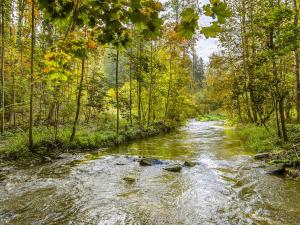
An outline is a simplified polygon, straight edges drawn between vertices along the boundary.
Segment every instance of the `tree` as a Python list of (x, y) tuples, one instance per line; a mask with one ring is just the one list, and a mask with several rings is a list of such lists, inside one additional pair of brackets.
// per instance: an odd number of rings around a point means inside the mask
[(29, 113), (29, 148), (32, 149), (33, 147), (33, 98), (34, 92), (33, 94), (34, 88), (34, 57), (35, 37), (35, 4), (34, 0), (32, 0), (31, 7), (31, 63), (30, 70), (31, 68), (30, 77), (30, 94)]

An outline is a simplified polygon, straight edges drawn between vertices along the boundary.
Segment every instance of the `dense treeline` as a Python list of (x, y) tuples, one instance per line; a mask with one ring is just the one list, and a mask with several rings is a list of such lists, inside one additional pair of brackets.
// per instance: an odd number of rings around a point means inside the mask
[[(1, 131), (3, 135), (10, 136), (12, 131), (23, 134), (14, 137), (10, 144), (17, 143), (23, 148), (26, 144), (33, 152), (34, 146), (46, 141), (54, 143), (66, 142), (81, 144), (94, 134), (94, 145), (97, 145), (99, 139), (117, 139), (137, 130), (159, 129), (174, 126), (197, 111), (197, 105), (193, 94), (203, 78), (203, 60), (196, 55), (195, 48), (199, 14), (202, 11), (196, 1), (170, 1), (163, 4), (152, 0), (117, 1), (65, 0), (59, 1), (1, 0)], [(203, 13), (216, 19), (211, 26), (202, 28), (202, 32), (209, 37), (215, 35), (229, 14), (225, 4), (219, 1), (212, 1), (203, 7)]]
[[(241, 122), (250, 122), (264, 127), (269, 130), (268, 122), (274, 121), (277, 131), (277, 135), (285, 141), (288, 141), (288, 134), (286, 126), (287, 122), (295, 121), (300, 122), (300, 102), (299, 59), (299, 1), (295, 0), (285, 1), (261, 0), (257, 1), (251, 0), (228, 1), (232, 12), (232, 17), (229, 19), (220, 35), (220, 40), (222, 48), (221, 52), (211, 57), (211, 61), (207, 73), (207, 96), (210, 101), (210, 106), (211, 110), (219, 108), (223, 108), (230, 115), (232, 119)], [(221, 95), (216, 93), (224, 93)]]

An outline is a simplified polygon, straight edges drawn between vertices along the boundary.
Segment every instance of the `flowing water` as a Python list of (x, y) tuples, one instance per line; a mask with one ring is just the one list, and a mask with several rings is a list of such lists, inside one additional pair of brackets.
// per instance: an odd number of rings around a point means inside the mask
[[(223, 126), (222, 122), (198, 122), (192, 119), (185, 127), (173, 133), (134, 142), (125, 146), (111, 148), (88, 154), (80, 154), (75, 156), (65, 155), (64, 158), (51, 163), (25, 168), (11, 169), (6, 178), (0, 182), (0, 224), (113, 224), (167, 225), (172, 224), (222, 224), (261, 224), (296, 225), (300, 224), (300, 181), (265, 174), (265, 170), (261, 167), (261, 163), (251, 159), (254, 153), (244, 148), (242, 143), (236, 135), (234, 130)], [(181, 163), (185, 160), (191, 160), (199, 163), (193, 168), (184, 167), (180, 173), (174, 173), (163, 170), (166, 165), (176, 162)], [(141, 167), (138, 162), (138, 156), (151, 156), (162, 160), (163, 164), (146, 167)], [(127, 182), (122, 179), (127, 176), (134, 177), (136, 182)]]

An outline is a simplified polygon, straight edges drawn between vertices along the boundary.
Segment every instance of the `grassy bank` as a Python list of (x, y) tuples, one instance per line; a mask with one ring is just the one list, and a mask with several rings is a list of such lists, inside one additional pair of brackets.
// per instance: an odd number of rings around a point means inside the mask
[(197, 120), (205, 122), (206, 121), (221, 121), (226, 119), (224, 115), (216, 113), (214, 114), (204, 114), (197, 116)]
[(82, 152), (90, 150), (94, 150), (99, 148), (122, 144), (131, 140), (139, 139), (168, 132), (174, 129), (179, 125), (158, 122), (148, 127), (140, 126), (131, 126), (123, 125), (118, 136), (117, 136), (113, 123), (107, 122), (100, 125), (91, 124), (79, 126), (75, 137), (74, 141), (70, 143), (71, 127), (60, 128), (60, 129), (55, 140), (54, 130), (48, 127), (44, 126), (35, 127), (34, 132), (35, 141), (33, 150), (29, 150), (28, 145), (28, 136), (27, 131), (19, 130), (12, 132), (6, 132), (0, 139), (0, 158), (3, 160), (30, 160), (35, 159), (39, 160), (46, 157), (55, 158), (60, 154), (64, 152), (77, 151)]
[(269, 132), (262, 126), (257, 126), (247, 124), (249, 125), (238, 125), (236, 129), (237, 134), (249, 148), (253, 149), (259, 153), (270, 153), (270, 157), (267, 161), (272, 164), (273, 163), (283, 163), (289, 166), (300, 167), (300, 124), (288, 124), (289, 142), (284, 142), (278, 138), (275, 125), (272, 124), (268, 126)]

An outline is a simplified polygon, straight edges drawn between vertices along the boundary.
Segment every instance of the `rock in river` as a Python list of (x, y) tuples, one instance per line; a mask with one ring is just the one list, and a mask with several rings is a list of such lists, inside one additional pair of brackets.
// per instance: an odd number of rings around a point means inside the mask
[(125, 177), (122, 179), (128, 183), (132, 183), (136, 181), (137, 180), (133, 177), (129, 176)]
[(267, 169), (267, 174), (279, 175), (283, 175), (285, 172), (286, 165), (281, 163), (279, 164), (273, 165), (268, 168)]
[(189, 161), (185, 161), (184, 164), (184, 166), (189, 167), (193, 167), (198, 164), (195, 162)]
[(146, 166), (157, 165), (162, 164), (164, 163), (160, 160), (151, 158), (142, 158), (140, 161), (140, 165), (142, 166)]
[(256, 155), (255, 154), (254, 159), (261, 160), (267, 159), (271, 156), (270, 155), (269, 153), (261, 153)]
[(144, 158), (142, 159), (141, 159), (139, 164), (142, 166), (151, 166), (152, 164), (152, 159)]
[(162, 169), (172, 172), (180, 172), (182, 170), (182, 166), (178, 164), (173, 164), (175, 165), (171, 165)]

